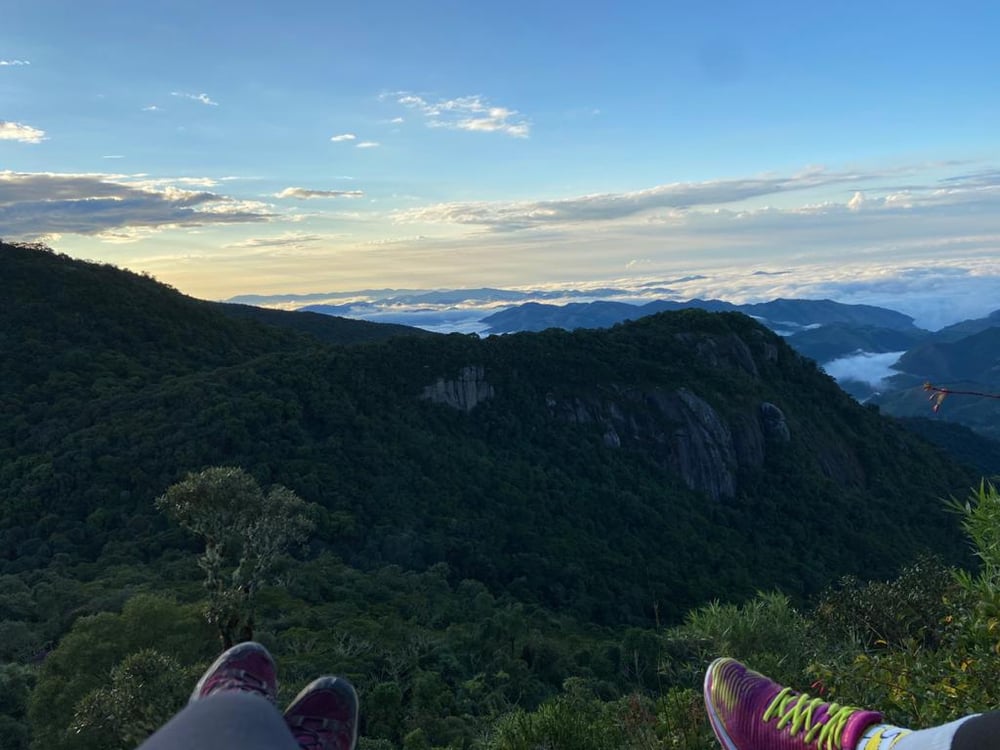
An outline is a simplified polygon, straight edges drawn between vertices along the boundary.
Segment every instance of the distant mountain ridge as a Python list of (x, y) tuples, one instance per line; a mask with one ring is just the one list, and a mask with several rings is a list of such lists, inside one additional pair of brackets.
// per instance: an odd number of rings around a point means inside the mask
[(482, 318), (490, 333), (505, 333), (524, 330), (535, 331), (555, 327), (571, 330), (578, 328), (601, 328), (659, 312), (692, 308), (713, 311), (740, 312), (760, 320), (773, 329), (787, 328), (789, 333), (813, 326), (837, 323), (869, 326), (898, 331), (917, 331), (912, 317), (896, 311), (869, 305), (848, 305), (828, 300), (779, 299), (764, 303), (736, 304), (720, 300), (693, 299), (686, 301), (659, 300), (639, 305), (607, 301), (574, 303), (558, 306), (532, 302), (504, 310)]
[(786, 339), (791, 346), (804, 355), (823, 363), (858, 352), (876, 353), (904, 351), (927, 339), (930, 333), (918, 328), (907, 330), (887, 328), (870, 325), (854, 325), (847, 323), (838, 322), (806, 329), (789, 335)]

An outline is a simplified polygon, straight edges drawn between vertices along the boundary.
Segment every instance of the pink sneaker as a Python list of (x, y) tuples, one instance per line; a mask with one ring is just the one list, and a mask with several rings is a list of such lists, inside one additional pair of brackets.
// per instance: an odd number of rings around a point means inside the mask
[(320, 677), (304, 688), (285, 711), (284, 718), (302, 750), (354, 750), (357, 739), (358, 711), (358, 699), (354, 687), (345, 678), (331, 677)]
[(221, 692), (234, 690), (258, 694), (275, 705), (277, 698), (277, 689), (276, 666), (270, 654), (263, 645), (252, 641), (237, 644), (220, 655), (199, 680), (190, 698), (190, 703)]
[(882, 721), (880, 713), (827, 702), (785, 688), (731, 658), (720, 658), (711, 663), (705, 675), (704, 696), (708, 716), (715, 735), (726, 750), (853, 750), (867, 728)]

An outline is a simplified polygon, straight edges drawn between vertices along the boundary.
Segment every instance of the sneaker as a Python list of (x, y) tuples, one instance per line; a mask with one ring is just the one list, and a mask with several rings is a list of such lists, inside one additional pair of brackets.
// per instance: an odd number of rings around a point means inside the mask
[(354, 687), (345, 678), (331, 677), (321, 677), (311, 683), (300, 692), (284, 713), (285, 720), (302, 750), (353, 750), (357, 740), (358, 710), (358, 699)]
[(707, 670), (704, 683), (704, 698), (709, 719), (715, 735), (726, 750), (854, 750), (866, 729), (882, 721), (880, 713), (827, 702), (783, 687), (731, 658), (715, 659)]
[(202, 676), (195, 687), (189, 701), (193, 702), (224, 691), (242, 691), (260, 695), (275, 705), (277, 698), (277, 688), (276, 667), (272, 657), (263, 645), (251, 641), (236, 645), (221, 654)]

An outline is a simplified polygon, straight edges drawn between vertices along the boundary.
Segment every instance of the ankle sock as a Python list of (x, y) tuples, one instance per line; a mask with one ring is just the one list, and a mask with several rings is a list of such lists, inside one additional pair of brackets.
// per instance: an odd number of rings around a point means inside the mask
[(974, 714), (949, 723), (928, 729), (915, 731), (886, 724), (877, 724), (868, 728), (853, 750), (989, 750), (1000, 746), (1000, 712), (996, 712), (996, 719), (985, 724), (972, 721), (985, 718), (985, 715)]

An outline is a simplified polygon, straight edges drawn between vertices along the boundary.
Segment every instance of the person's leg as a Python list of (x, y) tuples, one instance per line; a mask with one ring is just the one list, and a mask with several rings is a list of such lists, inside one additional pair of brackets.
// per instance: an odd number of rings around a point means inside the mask
[(300, 750), (300, 747), (281, 714), (268, 700), (251, 692), (237, 691), (224, 691), (190, 703), (179, 713), (140, 746), (140, 750)]
[(971, 717), (958, 726), (951, 744), (951, 750), (993, 750), (1000, 746), (1000, 711), (994, 711)]
[(300, 750), (286, 722), (275, 706), (277, 694), (277, 671), (273, 658), (264, 646), (255, 642), (243, 642), (223, 652), (204, 673), (194, 688), (187, 706), (141, 745), (142, 750)]
[(231, 648), (219, 656), (198, 681), (186, 707), (140, 746), (140, 750), (354, 750), (357, 738), (358, 700), (353, 686), (345, 678), (323, 677), (314, 681), (301, 691), (282, 716), (275, 707), (277, 692), (276, 666), (266, 647), (254, 642), (245, 642)]
[(724, 750), (997, 750), (1000, 746), (1000, 712), (968, 716), (945, 725), (917, 731), (882, 723), (882, 715), (878, 712), (823, 701), (784, 687), (732, 659), (722, 658), (714, 661), (707, 670), (704, 685), (705, 705), (712, 728)]
[(854, 750), (995, 750), (1000, 747), (1000, 710), (983, 714), (973, 714), (945, 724), (921, 730), (910, 731), (887, 725), (874, 725), (867, 730)]

